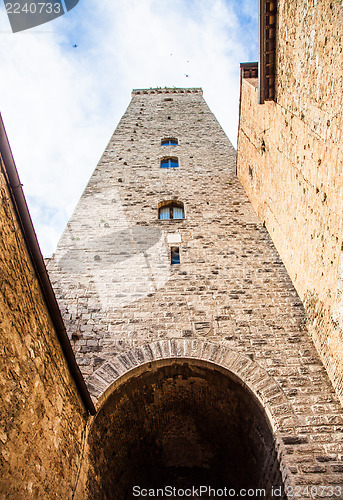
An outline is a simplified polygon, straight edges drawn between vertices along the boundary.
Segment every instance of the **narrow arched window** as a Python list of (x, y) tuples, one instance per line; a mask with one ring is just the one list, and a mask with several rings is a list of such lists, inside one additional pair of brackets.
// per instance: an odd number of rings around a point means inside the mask
[(184, 218), (184, 206), (182, 202), (168, 201), (164, 201), (159, 204), (158, 211), (159, 219), (162, 220), (179, 220)]
[(178, 145), (178, 139), (174, 138), (165, 138), (161, 140), (161, 146), (170, 145)]
[(178, 158), (174, 157), (166, 157), (161, 159), (160, 167), (163, 168), (175, 168), (179, 167)]

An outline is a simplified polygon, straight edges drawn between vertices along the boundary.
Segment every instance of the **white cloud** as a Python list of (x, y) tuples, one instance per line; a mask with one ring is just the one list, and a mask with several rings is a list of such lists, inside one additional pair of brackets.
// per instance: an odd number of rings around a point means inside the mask
[[(242, 4), (227, 0), (166, 0), (162, 2), (155, 0), (80, 0), (79, 4), (66, 15), (48, 24), (22, 33), (12, 34), (4, 11), (0, 11), (0, 33), (3, 50), (0, 55), (0, 63), (3, 77), (0, 82), (0, 106), (14, 156), (24, 187), (40, 243), (45, 254), (51, 253), (65, 224), (118, 121), (128, 105), (132, 88), (156, 86), (203, 86), (205, 98), (231, 140), (235, 144), (237, 132), (239, 80), (239, 62), (250, 59), (251, 34), (255, 13), (250, 0), (245, 0)], [(242, 26), (242, 14), (249, 29), (245, 32)]]

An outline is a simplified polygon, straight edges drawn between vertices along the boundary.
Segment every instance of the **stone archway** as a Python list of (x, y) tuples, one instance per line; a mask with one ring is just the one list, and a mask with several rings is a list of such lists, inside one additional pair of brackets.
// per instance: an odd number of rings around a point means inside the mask
[(270, 422), (273, 432), (292, 429), (294, 433), (297, 424), (291, 407), (283, 391), (271, 376), (258, 364), (239, 352), (219, 344), (197, 339), (172, 339), (153, 342), (137, 347), (117, 356), (113, 360), (106, 362), (87, 379), (87, 385), (96, 406), (100, 408), (112, 391), (116, 389), (118, 381), (121, 383), (131, 376), (132, 370), (146, 370), (145, 366), (153, 362), (174, 359), (190, 359), (208, 362), (229, 371), (247, 387), (260, 403), (264, 409)]
[(199, 487), (203, 484), (216, 488), (249, 489), (266, 489), (266, 496), (256, 495), (256, 498), (271, 498), (271, 491), (287, 483), (287, 469), (282, 463), (282, 450), (278, 435), (283, 428), (294, 428), (295, 422), (291, 410), (283, 393), (273, 379), (258, 365), (239, 353), (217, 345), (196, 340), (172, 340), (153, 343), (137, 348), (108, 362), (95, 372), (88, 381), (93, 397), (97, 397), (98, 412), (90, 427), (88, 443), (88, 474), (84, 481), (90, 498), (110, 498), (123, 500), (133, 498), (133, 487), (157, 489), (169, 485), (179, 488)]

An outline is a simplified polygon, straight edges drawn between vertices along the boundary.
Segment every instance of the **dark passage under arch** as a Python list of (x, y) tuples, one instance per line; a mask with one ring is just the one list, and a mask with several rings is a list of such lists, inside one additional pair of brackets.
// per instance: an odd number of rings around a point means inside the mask
[(207, 484), (214, 488), (234, 488), (237, 492), (241, 489), (265, 488), (266, 496), (256, 495), (256, 498), (286, 498), (282, 492), (282, 496), (271, 496), (272, 489), (282, 488), (282, 481), (275, 450), (273, 435), (265, 414), (260, 404), (247, 388), (227, 372), (206, 365), (176, 360), (164, 366), (152, 365), (147, 371), (134, 375), (111, 394), (100, 409), (91, 429), (89, 443), (89, 458), (91, 466), (87, 485), (93, 499), (129, 500), (133, 498), (133, 487), (148, 488), (162, 488), (167, 485), (185, 489)]

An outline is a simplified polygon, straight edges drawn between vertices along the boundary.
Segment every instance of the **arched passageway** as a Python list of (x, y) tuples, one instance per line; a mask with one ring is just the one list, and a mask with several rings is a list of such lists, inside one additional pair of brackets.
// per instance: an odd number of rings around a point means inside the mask
[[(249, 498), (255, 498), (252, 494), (253, 489), (266, 488), (266, 497), (256, 493), (256, 498), (284, 498), (283, 494), (271, 497), (272, 486), (277, 494), (281, 489), (281, 477), (275, 451), (273, 435), (262, 407), (249, 390), (234, 376), (228, 371), (198, 360), (171, 360), (163, 365), (152, 363), (146, 371), (132, 372), (132, 376), (113, 391), (103, 404), (92, 425), (89, 440), (89, 459), (90, 469), (87, 488), (92, 498), (122, 500), (140, 497), (134, 494), (146, 489), (163, 488), (168, 485), (183, 490), (204, 485), (219, 489), (235, 489), (238, 495), (241, 489), (250, 490)], [(206, 497), (203, 493), (202, 498), (216, 498), (212, 495)]]

